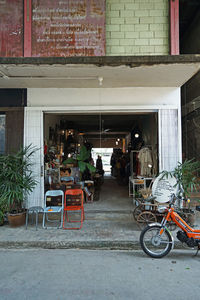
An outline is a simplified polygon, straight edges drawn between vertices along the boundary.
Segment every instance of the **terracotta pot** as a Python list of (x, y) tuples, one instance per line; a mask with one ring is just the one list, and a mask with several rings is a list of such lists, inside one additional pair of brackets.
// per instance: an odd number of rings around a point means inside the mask
[(26, 212), (21, 212), (23, 213), (12, 214), (8, 214), (8, 221), (10, 226), (12, 227), (16, 227), (25, 225), (26, 217)]

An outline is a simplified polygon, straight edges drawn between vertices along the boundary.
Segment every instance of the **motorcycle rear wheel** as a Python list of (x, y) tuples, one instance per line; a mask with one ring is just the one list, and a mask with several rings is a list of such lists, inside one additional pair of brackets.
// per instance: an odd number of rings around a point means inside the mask
[(161, 227), (160, 225), (156, 225), (150, 226), (152, 225), (147, 225), (142, 231), (140, 235), (140, 243), (141, 247), (145, 253), (149, 256), (153, 258), (161, 258), (165, 256), (169, 253), (172, 248), (172, 238), (169, 232), (166, 230), (163, 231), (162, 235), (159, 235), (159, 234)]

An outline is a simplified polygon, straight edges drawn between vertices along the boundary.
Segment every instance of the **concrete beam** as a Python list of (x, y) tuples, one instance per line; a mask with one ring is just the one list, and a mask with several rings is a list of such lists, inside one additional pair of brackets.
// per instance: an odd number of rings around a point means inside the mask
[(103, 66), (115, 66), (128, 65), (131, 67), (143, 65), (166, 64), (170, 64), (175, 63), (173, 64), (184, 63), (200, 63), (200, 54), (192, 54), (190, 55), (172, 55), (174, 56), (169, 55), (159, 56), (161, 55), (155, 56), (112, 56), (90, 57), (0, 57), (0, 65), (25, 65), (29, 64), (38, 65), (66, 65), (77, 64)]

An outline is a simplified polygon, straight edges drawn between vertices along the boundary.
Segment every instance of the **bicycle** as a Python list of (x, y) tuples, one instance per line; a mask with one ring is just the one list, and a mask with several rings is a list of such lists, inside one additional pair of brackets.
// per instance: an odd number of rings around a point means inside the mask
[[(181, 230), (177, 231), (177, 236), (178, 240), (185, 244), (189, 247), (193, 248), (197, 247), (196, 256), (200, 248), (200, 229), (194, 229), (187, 224), (175, 210), (175, 201), (178, 199), (173, 193), (169, 202), (169, 207), (159, 207), (158, 209), (160, 213), (164, 213), (163, 219), (162, 219), (161, 223), (156, 223), (148, 224), (142, 231), (140, 235), (140, 243), (141, 247), (146, 254), (151, 257), (156, 258), (161, 258), (165, 256), (173, 249), (174, 245), (174, 240), (172, 235), (170, 231), (167, 226), (167, 222), (174, 222)], [(196, 206), (196, 210), (200, 211), (200, 206)]]

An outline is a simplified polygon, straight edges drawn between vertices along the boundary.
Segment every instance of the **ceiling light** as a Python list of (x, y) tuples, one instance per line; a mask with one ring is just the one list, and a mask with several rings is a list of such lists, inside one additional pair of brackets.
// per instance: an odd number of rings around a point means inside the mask
[(137, 133), (135, 133), (135, 138), (139, 138), (139, 134)]

